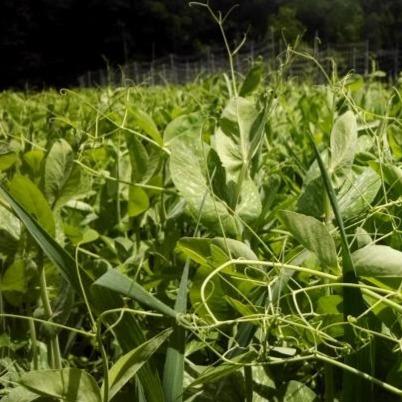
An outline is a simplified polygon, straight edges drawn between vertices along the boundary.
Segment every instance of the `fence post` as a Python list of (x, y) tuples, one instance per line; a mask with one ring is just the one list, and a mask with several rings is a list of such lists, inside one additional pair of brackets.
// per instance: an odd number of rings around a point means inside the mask
[(172, 82), (173, 80), (175, 84), (177, 83), (176, 76), (176, 72), (174, 60), (174, 55), (172, 54), (170, 54), (170, 66), (171, 72), (170, 77)]
[(189, 62), (187, 59), (186, 64), (186, 83), (189, 82), (189, 77), (190, 69)]
[(134, 62), (133, 64), (133, 68), (134, 82), (135, 84), (139, 84), (138, 67), (137, 62)]
[(364, 67), (364, 74), (366, 77), (369, 73), (369, 40), (366, 40), (365, 43), (365, 50)]

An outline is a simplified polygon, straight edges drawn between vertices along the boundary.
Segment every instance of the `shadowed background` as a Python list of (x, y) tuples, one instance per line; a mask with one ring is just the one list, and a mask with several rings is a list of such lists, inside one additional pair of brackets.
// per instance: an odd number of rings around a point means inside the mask
[[(222, 42), (217, 26), (212, 21), (206, 10), (189, 6), (186, 0), (30, 0), (2, 0), (0, 4), (0, 88), (62, 86), (75, 85), (78, 76), (88, 71), (104, 67), (107, 61), (114, 66), (132, 60), (148, 61), (171, 53), (188, 54), (201, 51), (207, 47), (221, 46)], [(370, 48), (397, 48), (402, 38), (402, 0), (386, 0), (379, 2), (375, 0), (247, 0), (240, 3), (227, 22), (227, 28), (230, 39), (239, 39), (246, 31), (250, 40), (269, 41), (273, 36), (291, 41), (299, 34), (303, 34), (303, 40), (310, 41), (317, 34), (324, 43), (340, 44), (356, 41), (370, 40)], [(226, 11), (236, 2), (232, 0), (211, 0), (210, 5), (215, 9)]]

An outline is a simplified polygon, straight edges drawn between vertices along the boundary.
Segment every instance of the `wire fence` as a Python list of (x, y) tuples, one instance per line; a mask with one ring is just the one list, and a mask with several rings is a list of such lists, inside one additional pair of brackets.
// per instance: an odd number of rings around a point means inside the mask
[[(185, 56), (173, 54), (149, 62), (133, 61), (118, 67), (110, 67), (88, 72), (78, 78), (78, 85), (82, 87), (113, 85), (123, 85), (129, 82), (135, 84), (161, 85), (170, 84), (185, 84), (203, 76), (220, 73), (228, 70), (228, 57), (224, 48), (212, 50), (208, 49), (198, 54)], [(313, 46), (309, 48), (303, 48), (304, 52), (311, 54), (321, 65), (329, 73), (334, 66), (331, 60), (335, 60), (337, 70), (341, 74), (351, 71), (358, 74), (367, 75), (375, 68), (385, 72), (390, 79), (394, 79), (398, 77), (402, 64), (401, 53), (398, 47), (391, 49), (370, 49), (369, 41), (322, 47), (316, 39)], [(245, 73), (253, 61), (260, 58), (274, 68), (287, 48), (280, 43), (269, 42), (259, 43), (250, 42), (239, 51), (234, 58), (236, 70), (240, 73)], [(318, 68), (312, 61), (302, 57), (294, 57), (287, 70), (288, 75), (302, 78), (307, 76), (313, 78), (318, 74)]]

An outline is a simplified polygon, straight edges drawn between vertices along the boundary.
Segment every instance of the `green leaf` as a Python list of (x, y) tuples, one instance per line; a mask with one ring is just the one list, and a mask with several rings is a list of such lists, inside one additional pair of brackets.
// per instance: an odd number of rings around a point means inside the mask
[(394, 165), (388, 164), (381, 164), (381, 165), (377, 162), (371, 162), (370, 164), (380, 176), (381, 172), (385, 181), (398, 195), (402, 195), (402, 169)]
[(80, 244), (81, 245), (90, 243), (96, 241), (99, 237), (99, 233), (96, 231), (92, 229), (88, 229), (83, 233), (81, 241), (79, 242)]
[(150, 293), (147, 291), (140, 285), (128, 277), (124, 275), (115, 269), (109, 269), (107, 272), (94, 282), (93, 287), (99, 287), (106, 288), (125, 296), (132, 298), (137, 301), (144, 304), (153, 309), (162, 313), (169, 317), (176, 318), (176, 312), (168, 306), (156, 298)]
[(281, 211), (280, 216), (285, 225), (295, 238), (307, 249), (314, 253), (322, 264), (326, 267), (337, 268), (337, 256), (335, 243), (326, 226), (315, 218), (294, 212), (288, 211)]
[(5, 171), (11, 168), (18, 160), (18, 156), (17, 154), (13, 152), (9, 152), (9, 153), (0, 154), (0, 172)]
[(372, 277), (402, 277), (402, 252), (385, 245), (369, 245), (352, 253), (352, 258), (358, 275)]
[(70, 145), (64, 139), (59, 139), (52, 146), (46, 158), (44, 174), (44, 191), (50, 203), (53, 205), (63, 192), (63, 189), (72, 171), (74, 163), (74, 154)]
[(102, 402), (100, 391), (93, 377), (84, 371), (76, 368), (67, 368), (59, 370), (45, 370), (33, 371), (23, 374), (18, 382), (29, 390), (40, 395), (52, 397), (68, 402)]
[[(46, 256), (51, 260), (73, 287), (77, 294), (82, 294), (80, 282), (77, 276), (75, 260), (62, 248), (4, 188), (0, 184), (0, 196), (2, 196), (25, 225), (28, 231), (41, 248)], [(124, 352), (131, 350), (136, 346), (144, 342), (143, 334), (137, 321), (130, 315), (120, 319), (118, 315), (109, 315), (110, 324), (114, 324), (117, 319), (119, 323), (113, 330)], [(159, 402), (163, 396), (163, 392), (159, 377), (154, 372), (147, 364), (139, 371), (139, 376), (145, 392), (149, 401), (155, 402)], [(109, 292), (104, 289), (100, 288), (101, 292), (97, 292), (93, 289), (89, 295), (90, 301), (98, 311), (104, 311), (113, 308), (118, 308), (124, 306), (120, 297), (115, 296), (113, 292)], [(89, 289), (93, 279), (85, 270), (81, 270), (81, 278), (84, 289)]]
[(18, 218), (6, 208), (0, 204), (0, 230), (7, 232), (13, 239), (18, 240), (20, 236), (21, 232), (21, 224)]
[(318, 402), (318, 398), (316, 394), (308, 387), (299, 381), (292, 380), (280, 388), (279, 393), (280, 391), (280, 401), (287, 402)]
[(176, 139), (182, 135), (187, 135), (200, 136), (203, 124), (205, 119), (203, 117), (200, 113), (192, 113), (190, 114), (182, 115), (173, 120), (166, 126), (163, 137), (165, 145), (169, 145), (172, 140)]
[[(60, 270), (63, 275), (73, 286), (78, 293), (80, 293), (80, 287), (75, 268), (75, 260), (53, 239), (45, 229), (41, 227), (16, 199), (2, 187), (0, 185), (0, 194), (9, 204), (19, 218), (24, 224), (31, 235), (42, 249), (45, 254)], [(89, 280), (89, 278), (85, 276), (85, 272), (83, 272), (82, 277), (85, 285), (85, 279)]]
[(234, 363), (229, 363), (225, 362), (215, 367), (210, 367), (205, 370), (199, 377), (188, 386), (188, 388), (191, 388), (201, 384), (206, 384), (215, 382), (232, 373), (242, 368), (245, 364), (250, 363), (256, 358), (256, 353), (252, 351), (232, 358), (231, 361)]
[(358, 227), (357, 229), (356, 227), (356, 236), (358, 247), (359, 248), (361, 248), (370, 244), (373, 242), (370, 235), (362, 227)]
[(30, 171), (31, 177), (36, 177), (40, 175), (41, 174), (42, 162), (44, 158), (45, 154), (42, 150), (38, 149), (34, 149), (27, 152), (23, 155), (23, 160), (27, 166), (28, 166)]
[(208, 265), (208, 259), (211, 253), (210, 248), (211, 240), (206, 238), (201, 238), (185, 237), (181, 238), (177, 244), (177, 249), (185, 254), (194, 261), (199, 264), (204, 265)]
[(244, 177), (248, 177), (248, 173), (251, 166), (251, 161), (253, 157), (258, 151), (263, 136), (267, 113), (266, 107), (262, 112), (258, 110), (255, 103), (242, 97), (231, 98), (228, 104), (222, 113), (220, 123), (220, 127), (214, 135), (214, 147), (226, 171), (227, 180), (238, 184)]
[(262, 211), (262, 204), (258, 188), (254, 182), (250, 178), (246, 178), (242, 183), (240, 192), (240, 196), (235, 210), (236, 214), (243, 220), (248, 223), (255, 221), (261, 215)]
[(334, 172), (340, 169), (351, 167), (355, 155), (357, 143), (357, 123), (354, 115), (350, 110), (342, 115), (336, 120), (331, 133), (330, 140), (330, 151), (331, 155), (330, 162), (330, 170)]
[(172, 329), (166, 329), (151, 339), (119, 358), (117, 362), (112, 366), (108, 373), (109, 379), (109, 398), (111, 399), (136, 375), (138, 371), (150, 358), (172, 333)]
[(381, 180), (377, 173), (372, 168), (366, 168), (362, 173), (346, 180), (339, 193), (338, 200), (340, 211), (344, 219), (352, 218), (368, 209), (376, 196), (381, 186)]
[(317, 313), (321, 314), (340, 315), (342, 314), (343, 306), (342, 308), (343, 298), (339, 295), (324, 295), (326, 296), (322, 296), (318, 299), (317, 306)]
[[(185, 367), (184, 366), (184, 357), (186, 342), (185, 336), (186, 332), (184, 328), (176, 323), (175, 322), (173, 334), (170, 339), (169, 345), (167, 350), (165, 363), (164, 367), (163, 382), (164, 391), (166, 402), (180, 402), (183, 398), (183, 383)], [(176, 300), (174, 310), (179, 314), (185, 314), (187, 309), (187, 290), (189, 271), (189, 260), (187, 260), (184, 267)]]
[(224, 253), (224, 257), (225, 261), (229, 259), (229, 256), (234, 259), (242, 258), (249, 260), (258, 260), (258, 258), (249, 246), (240, 241), (228, 238), (224, 238), (218, 237), (210, 239), (206, 238), (202, 238), (182, 237), (179, 241), (177, 246), (179, 250), (183, 252), (194, 261), (202, 265), (207, 266), (214, 262), (213, 259), (214, 254), (213, 251), (212, 246), (218, 246)]
[(205, 225), (214, 229), (220, 232), (219, 218), (226, 233), (236, 233), (237, 230), (234, 217), (230, 215), (224, 203), (214, 196), (208, 183), (206, 158), (204, 158), (204, 151), (207, 154), (209, 146), (201, 141), (198, 137), (198, 132), (193, 135), (182, 135), (174, 139), (170, 145), (171, 154), (170, 159), (170, 168), (172, 179), (176, 187), (187, 203), (190, 210), (196, 221), (201, 214), (201, 222)]
[(258, 62), (251, 67), (246, 76), (244, 80), (240, 89), (239, 93), (241, 97), (245, 97), (251, 95), (255, 91), (262, 80), (264, 72), (264, 63)]
[(16, 259), (7, 269), (3, 275), (0, 281), (0, 291), (4, 292), (8, 291), (12, 291), (21, 293), (25, 293), (27, 289), (27, 282), (25, 270), (25, 262), (22, 260)]
[(35, 402), (33, 401), (41, 402), (53, 402), (48, 400), (44, 401), (43, 401), (43, 397), (21, 386), (17, 386), (19, 387), (12, 388), (7, 396), (3, 399), (2, 398), (2, 402)]
[(144, 111), (135, 106), (130, 112), (134, 120), (136, 125), (137, 125), (156, 142), (160, 145), (162, 145), (163, 141), (160, 133), (154, 121), (150, 115)]
[(50, 234), (54, 235), (55, 231), (55, 224), (53, 215), (49, 205), (43, 194), (34, 183), (25, 176), (15, 175), (9, 184), (9, 190), (12, 195), (27, 211), (35, 217), (40, 225)]
[(141, 214), (146, 211), (149, 207), (149, 199), (147, 194), (142, 188), (134, 186), (129, 186), (129, 192), (128, 207), (127, 212), (129, 217), (135, 217)]

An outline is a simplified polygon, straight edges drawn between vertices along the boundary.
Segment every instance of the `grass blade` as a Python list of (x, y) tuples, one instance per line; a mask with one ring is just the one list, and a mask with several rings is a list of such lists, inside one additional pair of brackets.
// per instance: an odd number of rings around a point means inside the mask
[[(75, 267), (75, 261), (70, 254), (61, 247), (38, 223), (13, 197), (1, 184), (0, 186), (0, 196), (4, 198), (38, 244), (46, 256), (51, 260), (61, 273), (70, 283), (78, 294), (81, 294), (81, 285)], [(126, 315), (113, 330), (124, 352), (128, 352), (145, 341), (142, 331), (134, 317)], [(156, 402), (163, 400), (163, 392), (161, 382), (159, 378), (147, 363), (140, 371), (139, 376), (149, 401)], [(95, 289), (89, 296), (91, 304), (95, 309), (99, 313), (109, 309), (123, 307), (122, 299), (113, 292), (102, 289), (101, 293)], [(93, 280), (84, 270), (80, 270), (83, 288), (88, 289)], [(108, 319), (112, 324), (117, 320), (118, 315), (109, 315)]]
[(176, 318), (176, 312), (171, 308), (156, 298), (137, 283), (131, 279), (116, 270), (109, 270), (97, 280), (95, 282), (93, 286), (96, 287), (102, 287), (111, 290), (120, 294), (131, 298), (171, 318)]
[(112, 399), (124, 386), (129, 381), (135, 376), (140, 368), (141, 368), (172, 333), (172, 329), (165, 330), (157, 335), (121, 357), (118, 360), (111, 368), (108, 373), (109, 377), (109, 384), (110, 388), (109, 395), (109, 399)]
[[(178, 402), (182, 401), (183, 389), (184, 365), (185, 341), (185, 329), (175, 323), (174, 329), (167, 352), (164, 369), (163, 380), (163, 385), (165, 396), (167, 402)], [(189, 259), (187, 259), (182, 275), (174, 310), (179, 314), (184, 314), (187, 309), (187, 289), (189, 270)]]
[[(336, 195), (326, 168), (311, 133), (309, 131), (309, 137), (312, 144), (319, 167), (326, 191), (328, 195), (340, 233), (342, 249), (342, 282), (349, 283), (357, 284), (358, 280), (350, 252), (343, 220), (338, 204)], [(342, 388), (343, 400), (347, 401), (351, 400), (356, 401), (368, 401), (372, 399), (372, 383), (363, 384), (361, 378), (357, 378), (344, 370), (343, 377), (343, 386)], [(355, 287), (345, 287), (343, 291), (344, 319), (347, 323), (349, 316), (356, 317), (363, 313), (366, 310), (361, 290)], [(346, 364), (363, 371), (367, 371), (372, 372), (372, 362), (370, 358), (370, 352), (366, 348), (348, 356), (345, 360)], [(348, 324), (345, 328), (345, 336), (346, 340), (352, 347), (356, 344), (355, 335), (352, 328)], [(367, 320), (364, 318), (363, 326), (367, 327)]]

